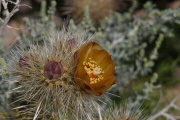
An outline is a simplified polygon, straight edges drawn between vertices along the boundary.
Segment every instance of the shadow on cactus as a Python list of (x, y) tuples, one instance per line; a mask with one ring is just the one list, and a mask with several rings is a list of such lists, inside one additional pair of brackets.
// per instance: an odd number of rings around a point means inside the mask
[(102, 93), (108, 89), (115, 83), (115, 79), (114, 74), (115, 68), (114, 63), (111, 58), (105, 50), (101, 50), (100, 45), (92, 41), (88, 38), (86, 39), (84, 33), (81, 31), (72, 31), (71, 28), (65, 30), (65, 28), (59, 32), (52, 30), (47, 37), (49, 40), (49, 42), (45, 42), (43, 46), (35, 45), (30, 45), (29, 50), (25, 50), (20, 48), (16, 48), (19, 50), (13, 50), (10, 61), (8, 66), (11, 77), (14, 82), (18, 82), (18, 86), (16, 90), (19, 90), (23, 96), (19, 96), (16, 102), (22, 101), (26, 101), (28, 104), (17, 107), (22, 109), (23, 107), (24, 114), (30, 114), (35, 119), (39, 118), (42, 119), (83, 119), (96, 114), (99, 106), (97, 102), (101, 97), (99, 97)]

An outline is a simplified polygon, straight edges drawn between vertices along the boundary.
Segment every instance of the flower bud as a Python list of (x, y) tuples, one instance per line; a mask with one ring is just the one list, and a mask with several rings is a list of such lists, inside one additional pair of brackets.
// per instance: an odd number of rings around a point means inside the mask
[(26, 57), (20, 57), (19, 62), (19, 66), (22, 68), (29, 66), (28, 63), (28, 59), (30, 58)]
[(55, 61), (51, 61), (47, 63), (44, 67), (44, 76), (50, 80), (55, 79), (61, 77), (63, 71), (63, 67), (60, 62)]

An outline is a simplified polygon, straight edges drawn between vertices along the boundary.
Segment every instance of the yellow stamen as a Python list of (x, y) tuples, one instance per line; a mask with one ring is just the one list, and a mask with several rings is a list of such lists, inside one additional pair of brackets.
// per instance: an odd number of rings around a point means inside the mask
[(90, 78), (90, 84), (94, 84), (100, 82), (102, 79), (103, 81), (103, 76), (101, 75), (105, 72), (101, 70), (103, 69), (100, 68), (100, 66), (97, 66), (97, 62), (93, 61), (90, 57), (87, 62), (85, 60), (83, 63), (84, 68), (88, 74)]

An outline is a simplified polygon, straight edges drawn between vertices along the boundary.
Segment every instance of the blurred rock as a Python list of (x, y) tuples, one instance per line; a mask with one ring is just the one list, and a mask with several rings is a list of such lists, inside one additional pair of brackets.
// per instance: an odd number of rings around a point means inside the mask
[(168, 4), (167, 7), (167, 8), (176, 9), (179, 5), (180, 7), (180, 0), (176, 0), (178, 1), (174, 1)]
[(11, 21), (10, 21), (8, 25), (12, 27), (13, 28), (6, 28), (3, 32), (3, 37), (4, 35), (3, 41), (5, 42), (5, 46), (7, 49), (12, 47), (19, 38), (19, 34), (23, 32), (27, 32), (27, 28), (23, 25), (23, 22), (16, 22), (19, 20), (13, 20)]
[(142, 9), (135, 11), (134, 15), (135, 14), (137, 16), (145, 16), (145, 12), (144, 9)]

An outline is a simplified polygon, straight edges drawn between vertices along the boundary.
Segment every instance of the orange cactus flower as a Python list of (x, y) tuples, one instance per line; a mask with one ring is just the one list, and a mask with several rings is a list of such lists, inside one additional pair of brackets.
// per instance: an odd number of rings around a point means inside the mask
[(74, 77), (76, 83), (80, 88), (88, 93), (93, 94), (97, 96), (101, 96), (103, 92), (107, 90), (114, 84), (115, 84), (115, 79), (116, 79), (114, 75), (115, 69), (115, 65), (111, 57), (106, 50), (102, 50), (100, 45), (94, 42), (90, 42), (85, 44), (76, 52), (76, 57), (75, 57), (77, 64), (77, 66)]

